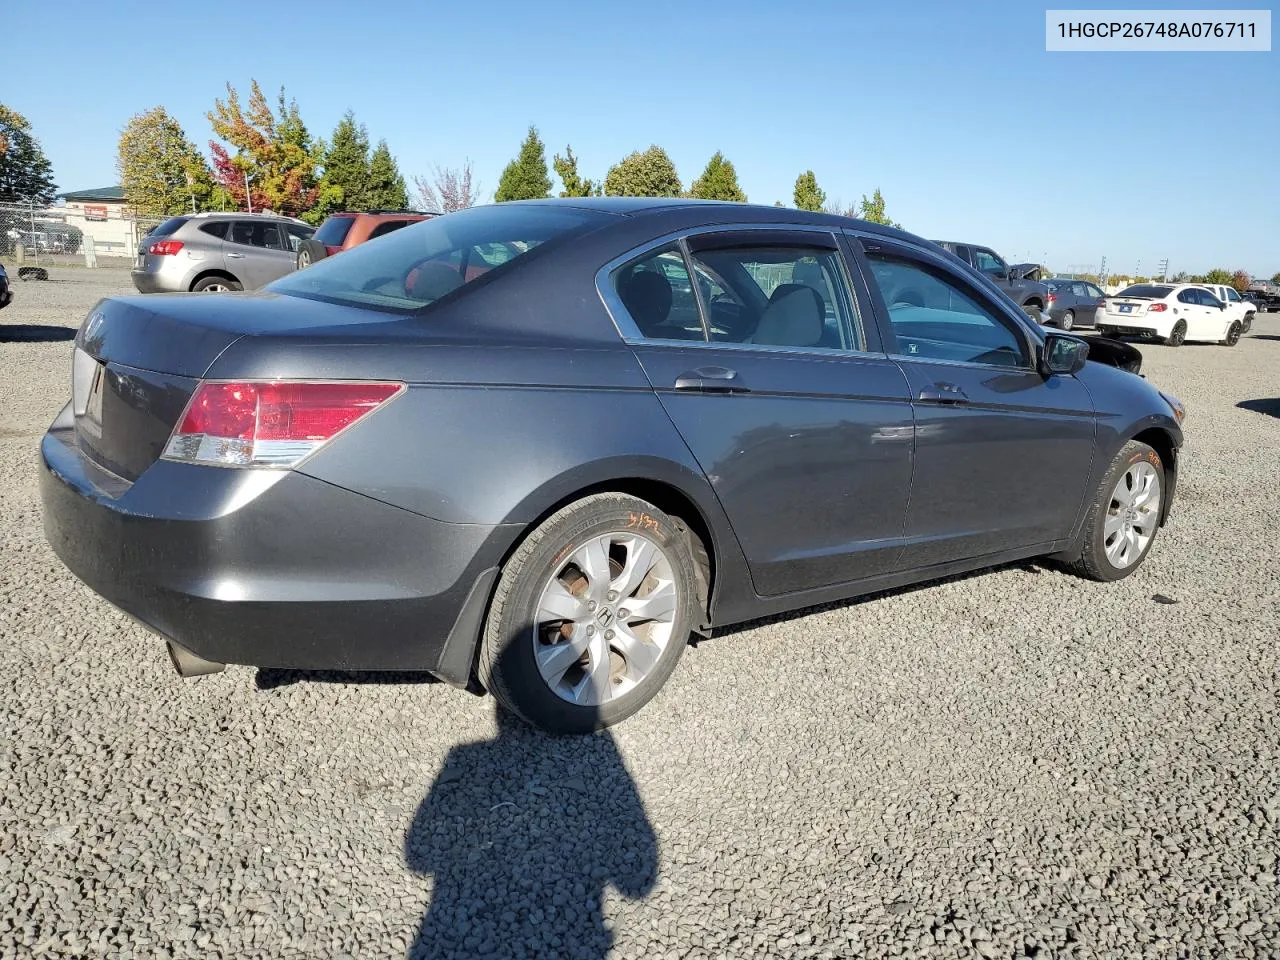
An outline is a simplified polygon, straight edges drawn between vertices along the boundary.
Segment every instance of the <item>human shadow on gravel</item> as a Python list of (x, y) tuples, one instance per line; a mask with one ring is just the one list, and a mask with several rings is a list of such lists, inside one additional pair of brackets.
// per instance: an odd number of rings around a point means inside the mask
[(1243, 409), (1268, 415), (1273, 417), (1280, 418), (1280, 397), (1276, 398), (1261, 398), (1240, 401), (1236, 406)]
[(29, 342), (33, 343), (56, 342), (63, 342), (73, 340), (77, 333), (77, 328), (55, 325), (23, 324), (8, 324), (0, 323), (0, 342)]
[(607, 885), (629, 898), (641, 898), (652, 890), (657, 874), (657, 844), (642, 802), (609, 732), (557, 738), (534, 730), (502, 709), (497, 709), (497, 737), (452, 748), (406, 834), (403, 849), (410, 870), (433, 878), (431, 901), (408, 955), (411, 960), (454, 958), (568, 958), (604, 960), (615, 940), (605, 922), (602, 901)]

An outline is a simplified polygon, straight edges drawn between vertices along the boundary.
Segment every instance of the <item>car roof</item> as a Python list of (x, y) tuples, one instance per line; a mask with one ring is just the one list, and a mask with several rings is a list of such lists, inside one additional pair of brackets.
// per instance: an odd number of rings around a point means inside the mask
[(552, 198), (513, 202), (521, 204), (572, 207), (629, 217), (651, 216), (681, 212), (697, 212), (704, 224), (768, 223), (804, 224), (837, 229), (855, 227), (861, 231), (918, 244), (922, 238), (903, 230), (854, 218), (820, 212), (803, 211), (792, 207), (685, 198), (629, 197), (585, 197), (581, 198)]

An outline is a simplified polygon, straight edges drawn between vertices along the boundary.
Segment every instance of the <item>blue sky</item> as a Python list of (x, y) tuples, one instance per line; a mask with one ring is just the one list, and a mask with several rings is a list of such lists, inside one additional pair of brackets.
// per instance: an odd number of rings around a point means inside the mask
[(752, 202), (789, 201), (796, 174), (811, 167), (828, 194), (850, 204), (879, 186), (892, 217), (922, 236), (989, 243), (1012, 260), (1040, 260), (1059, 270), (1082, 269), (1106, 254), (1111, 272), (1148, 271), (1167, 256), (1171, 271), (1239, 267), (1268, 276), (1280, 269), (1280, 53), (1046, 53), (1043, 4), (930, 2), (877, 4), (816, 0), (792, 7), (774, 2), (524, 3), (328, 2), (235, 5), (71, 2), (13, 4), (5, 12), (4, 101), (28, 116), (50, 157), (61, 190), (115, 184), (115, 144), (130, 115), (161, 103), (202, 147), (211, 135), (205, 113), (230, 80), (244, 91), (255, 77), (271, 96), (283, 83), (313, 134), (327, 135), (346, 108), (388, 143), (407, 176), (471, 158), (484, 190), (491, 192), (530, 123), (538, 125), (550, 154), (572, 143), (582, 174), (599, 179), (621, 156), (655, 142), (668, 149), (686, 186), (718, 148), (732, 161)]

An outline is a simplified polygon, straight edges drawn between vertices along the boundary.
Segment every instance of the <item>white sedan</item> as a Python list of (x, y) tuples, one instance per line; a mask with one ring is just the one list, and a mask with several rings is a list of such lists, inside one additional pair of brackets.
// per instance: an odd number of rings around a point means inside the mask
[(1131, 285), (1113, 296), (1109, 296), (1097, 313), (1096, 326), (1102, 336), (1135, 335), (1158, 338), (1170, 346), (1177, 346), (1186, 341), (1214, 342), (1233, 347), (1239, 340), (1243, 329), (1242, 320), (1204, 286), (1193, 284), (1146, 283)]

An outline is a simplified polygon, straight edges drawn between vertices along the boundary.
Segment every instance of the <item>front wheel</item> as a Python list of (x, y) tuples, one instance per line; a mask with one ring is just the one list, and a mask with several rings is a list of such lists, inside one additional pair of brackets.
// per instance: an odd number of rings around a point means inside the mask
[(1224, 339), (1220, 341), (1222, 345), (1230, 346), (1234, 346), (1239, 342), (1242, 331), (1242, 325), (1240, 321), (1233, 321), (1227, 330)]
[(1043, 324), (1041, 307), (1033, 305), (1024, 305), (1022, 308), (1027, 315), (1038, 324)]
[(1168, 336), (1164, 338), (1164, 343), (1169, 346), (1174, 347), (1182, 345), (1185, 340), (1187, 329), (1186, 322), (1178, 319)]
[(629, 717), (654, 697), (673, 671), (687, 643), (698, 606), (698, 559), (701, 547), (683, 523), (641, 499), (606, 492), (588, 497), (553, 514), (527, 537), (503, 568), (487, 617), (478, 664), (479, 680), (506, 708), (533, 725), (554, 733), (582, 733), (607, 727)]
[(1150, 549), (1159, 526), (1163, 507), (1164, 468), (1159, 454), (1147, 444), (1131, 440), (1120, 451), (1098, 489), (1085, 521), (1079, 553), (1068, 561), (1070, 567), (1081, 576), (1100, 581), (1112, 581), (1126, 578), (1141, 565)]
[(1244, 333), (1248, 333), (1251, 328), (1255, 314), (1251, 312), (1246, 314), (1243, 320), (1241, 332)]

